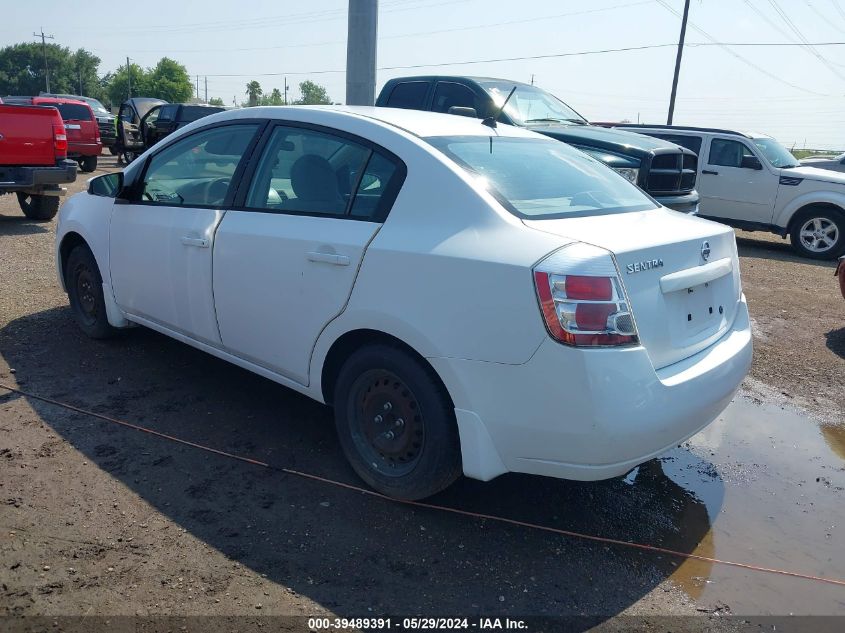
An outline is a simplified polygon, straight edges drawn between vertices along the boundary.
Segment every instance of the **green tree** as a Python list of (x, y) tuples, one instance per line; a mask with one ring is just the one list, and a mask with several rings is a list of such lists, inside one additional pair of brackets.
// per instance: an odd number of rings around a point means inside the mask
[(255, 80), (251, 80), (246, 86), (246, 90), (245, 94), (247, 95), (249, 100), (248, 105), (251, 107), (258, 105), (263, 92), (259, 82)]
[[(50, 92), (78, 94), (81, 88), (83, 95), (101, 99), (107, 97), (97, 74), (101, 59), (83, 48), (73, 52), (68, 48), (55, 44), (47, 44), (46, 49), (47, 64), (49, 69)], [(0, 94), (37, 95), (46, 89), (44, 61), (44, 52), (40, 43), (21, 43), (0, 48)]]
[(208, 101), (209, 105), (216, 106), (224, 106), (224, 102), (222, 98), (217, 97), (213, 97)]
[(193, 95), (193, 86), (185, 66), (167, 57), (163, 57), (154, 68), (147, 71), (146, 95), (141, 95), (162, 99), (172, 103), (180, 103), (188, 101)]
[(149, 72), (136, 64), (132, 63), (127, 67), (126, 65), (118, 67), (116, 71), (110, 75), (107, 87), (109, 98), (113, 105), (118, 105), (130, 97), (130, 82), (131, 84), (131, 96), (153, 96), (149, 93)]
[(301, 95), (300, 99), (293, 102), (297, 105), (310, 105), (331, 104), (332, 100), (327, 93), (326, 88), (309, 80), (300, 83), (299, 87)]

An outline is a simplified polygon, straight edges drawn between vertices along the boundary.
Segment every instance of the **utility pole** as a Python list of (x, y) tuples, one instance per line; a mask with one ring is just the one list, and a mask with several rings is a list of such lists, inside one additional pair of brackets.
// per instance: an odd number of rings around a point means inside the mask
[(534, 80), (535, 76), (532, 72), (531, 77), (531, 81), (530, 83), (533, 87), (534, 83)]
[(82, 72), (81, 68), (78, 69), (79, 89), (79, 95), (83, 95), (83, 93)]
[(128, 56), (126, 58), (126, 63), (128, 83), (128, 98), (131, 100), (132, 96), (131, 69), (130, 60)]
[(207, 76), (205, 76), (205, 103), (208, 104), (208, 91)]
[(346, 89), (346, 104), (351, 105), (373, 105), (375, 98), (377, 44), (378, 0), (349, 0), (348, 11), (348, 23)]
[(34, 38), (40, 36), (42, 43), (42, 48), (44, 59), (44, 63), (46, 86), (46, 92), (50, 94), (50, 82), (48, 62), (46, 44), (46, 39), (55, 39), (53, 35), (45, 35), (42, 27), (40, 33), (33, 33)]
[(199, 100), (199, 77), (200, 76), (196, 75), (196, 98), (198, 102)]
[(677, 52), (673, 81), (667, 120), (667, 125), (672, 125), (673, 119), (678, 82), (683, 50), (689, 10), (690, 0), (685, 0), (685, 3)]
[(288, 87), (287, 78), (285, 75), (284, 80), (284, 105), (288, 105), (287, 95), (288, 93)]

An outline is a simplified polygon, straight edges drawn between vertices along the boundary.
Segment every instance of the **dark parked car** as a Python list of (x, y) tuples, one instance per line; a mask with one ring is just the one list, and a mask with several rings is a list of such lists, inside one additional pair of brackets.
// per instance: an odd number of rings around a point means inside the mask
[(155, 106), (166, 104), (164, 100), (146, 97), (137, 97), (128, 99), (121, 104), (117, 119), (117, 142), (115, 146), (119, 162), (122, 160), (128, 163), (144, 150), (144, 143), (141, 131), (141, 119)]
[(140, 127), (145, 149), (150, 147), (173, 132), (192, 122), (215, 113), (225, 111), (225, 108), (200, 104), (172, 104), (168, 103), (155, 106), (149, 110), (143, 118)]
[[(607, 129), (591, 125), (586, 119), (553, 95), (535, 86), (503, 79), (460, 76), (416, 76), (392, 79), (385, 84), (376, 101), (377, 106), (433, 111), (485, 118), (493, 116), (500, 122), (524, 127), (574, 146), (603, 162), (654, 197), (660, 204), (682, 212), (696, 212), (700, 196), (695, 189), (697, 170), (697, 157), (695, 153), (676, 144), (634, 133)], [(516, 89), (500, 114), (499, 110), (512, 89)]]
[(116, 127), (115, 116), (98, 100), (90, 97), (77, 95), (68, 94), (48, 93), (43, 92), (38, 96), (47, 97), (52, 97), (78, 100), (87, 103), (91, 108), (97, 121), (102, 144), (106, 148), (113, 149), (116, 142)]

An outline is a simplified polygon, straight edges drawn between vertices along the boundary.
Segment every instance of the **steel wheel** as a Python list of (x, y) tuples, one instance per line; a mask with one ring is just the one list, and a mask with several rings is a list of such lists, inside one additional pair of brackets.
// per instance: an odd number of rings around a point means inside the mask
[(425, 439), (422, 415), (418, 402), (411, 390), (398, 376), (387, 370), (380, 369), (364, 372), (352, 385), (352, 397), (349, 402), (348, 416), (352, 438), (362, 455), (375, 471), (389, 477), (401, 477), (413, 470), (420, 458)]
[(76, 293), (79, 303), (79, 315), (85, 325), (91, 326), (95, 325), (98, 315), (98, 311), (97, 300), (95, 292), (97, 281), (93, 272), (88, 266), (81, 264), (72, 272), (75, 278)]
[(815, 253), (824, 253), (832, 249), (839, 239), (839, 227), (828, 218), (820, 217), (815, 217), (807, 220), (801, 227), (799, 231), (800, 240), (803, 247), (808, 251)]

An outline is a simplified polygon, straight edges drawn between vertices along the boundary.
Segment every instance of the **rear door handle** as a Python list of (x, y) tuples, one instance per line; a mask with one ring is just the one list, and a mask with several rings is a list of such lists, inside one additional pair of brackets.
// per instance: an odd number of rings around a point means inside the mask
[(710, 170), (702, 170), (702, 174), (715, 175), (719, 175), (719, 172)]
[(340, 266), (348, 266), (350, 263), (350, 257), (331, 253), (327, 253), (315, 251), (311, 251), (306, 254), (309, 261), (327, 263)]
[(200, 238), (185, 236), (184, 235), (181, 239), (182, 244), (189, 246), (193, 246), (201, 248), (209, 248), (209, 240), (204, 238)]

